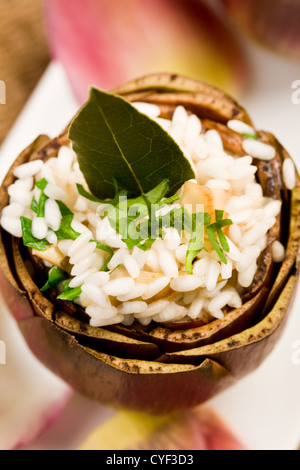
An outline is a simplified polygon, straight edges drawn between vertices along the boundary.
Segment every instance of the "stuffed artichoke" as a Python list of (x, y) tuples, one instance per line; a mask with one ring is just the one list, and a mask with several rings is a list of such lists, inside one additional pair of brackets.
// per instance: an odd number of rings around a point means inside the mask
[(89, 101), (81, 108), (65, 131), (55, 139), (40, 135), (15, 161), (1, 185), (0, 285), (3, 295), (28, 345), (40, 361), (79, 392), (112, 406), (158, 413), (188, 408), (204, 402), (255, 369), (273, 348), (281, 334), (297, 286), (300, 214), (298, 173), (290, 156), (271, 133), (256, 130), (247, 112), (233, 99), (211, 85), (176, 75), (157, 74), (145, 76), (121, 86), (108, 93), (92, 89)]

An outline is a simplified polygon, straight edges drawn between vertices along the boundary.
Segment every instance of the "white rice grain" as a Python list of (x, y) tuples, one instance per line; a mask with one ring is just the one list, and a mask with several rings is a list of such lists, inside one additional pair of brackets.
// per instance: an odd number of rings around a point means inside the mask
[(97, 285), (85, 282), (82, 286), (81, 288), (83, 293), (96, 304), (101, 307), (107, 309), (111, 308), (111, 304), (110, 300), (108, 296), (102, 289), (102, 288), (97, 286)]
[(176, 278), (178, 275), (178, 267), (175, 259), (171, 253), (165, 249), (160, 252), (158, 256), (159, 262), (160, 267), (164, 274), (166, 276), (170, 278)]
[(162, 276), (148, 284), (147, 288), (145, 292), (142, 296), (143, 300), (147, 300), (153, 297), (163, 290), (164, 288), (168, 286), (170, 282), (170, 278), (165, 276)]
[(99, 271), (90, 275), (86, 278), (86, 282), (89, 284), (94, 284), (99, 287), (100, 287), (107, 283), (108, 282), (110, 277), (108, 272), (100, 271)]
[(2, 228), (12, 235), (18, 238), (22, 238), (22, 230), (21, 221), (19, 217), (15, 217), (8, 215), (2, 215), (1, 218), (1, 224)]
[(185, 275), (182, 275), (176, 278), (171, 280), (170, 285), (173, 290), (177, 292), (187, 292), (192, 291), (198, 288), (203, 285), (203, 280), (201, 277), (194, 275), (189, 274)]
[(124, 254), (123, 263), (129, 275), (134, 279), (139, 277), (140, 273), (140, 267), (138, 263), (134, 257), (128, 253)]
[(159, 314), (154, 316), (153, 318), (155, 321), (164, 323), (165, 322), (177, 320), (185, 317), (188, 311), (185, 307), (179, 305), (174, 302), (170, 302), (168, 306), (160, 313)]
[(221, 310), (216, 310), (212, 313), (210, 314), (214, 317), (218, 319), (222, 319), (220, 320), (224, 319), (224, 312), (220, 309)]
[(233, 119), (234, 120), (229, 120), (227, 123), (228, 128), (240, 134), (246, 134), (255, 136), (257, 134), (256, 133), (255, 129), (251, 126), (247, 124), (242, 121)]
[(170, 227), (165, 231), (164, 242), (165, 246), (167, 249), (172, 251), (177, 249), (179, 246), (181, 242), (181, 238), (178, 232), (175, 228)]
[[(273, 225), (275, 224), (276, 220), (275, 218), (270, 218), (258, 223), (251, 229), (244, 234), (240, 242), (240, 245), (242, 249), (246, 248), (247, 246), (252, 245), (256, 243), (260, 240), (260, 238), (264, 236)], [(235, 260), (238, 261), (240, 260)]]
[(44, 164), (42, 160), (35, 160), (18, 166), (14, 169), (13, 173), (16, 178), (24, 178), (30, 176), (35, 176), (40, 171)]
[(233, 264), (231, 259), (227, 257), (227, 264), (226, 264), (222, 262), (221, 265), (221, 272), (220, 272), (222, 279), (230, 279), (232, 275), (233, 268)]
[(262, 188), (260, 184), (255, 182), (250, 182), (252, 183), (247, 184), (245, 188), (245, 195), (249, 197), (252, 201), (258, 199), (260, 199), (259, 200), (263, 198), (263, 192)]
[(293, 162), (290, 158), (286, 158), (283, 163), (282, 167), (283, 181), (287, 189), (292, 190), (294, 189), (296, 182), (296, 173), (295, 166)]
[(200, 119), (195, 115), (193, 114), (188, 117), (184, 131), (184, 139), (189, 145), (195, 141), (198, 137), (201, 132), (202, 125)]
[(44, 192), (50, 199), (59, 200), (63, 202), (67, 200), (68, 199), (68, 195), (66, 191), (62, 188), (56, 184), (49, 182), (46, 187), (45, 186)]
[(267, 203), (264, 207), (264, 217), (269, 218), (271, 217), (275, 217), (279, 214), (281, 209), (282, 203), (280, 200), (272, 200), (271, 202)]
[(18, 187), (20, 187), (24, 189), (25, 190), (30, 191), (32, 190), (34, 181), (32, 176), (29, 176), (16, 180), (14, 184)]
[(25, 209), (23, 205), (15, 202), (10, 204), (4, 208), (1, 214), (3, 216), (1, 217), (6, 216), (14, 218), (19, 218), (24, 215), (24, 213)]
[(239, 262), (237, 263), (236, 264), (236, 270), (240, 272), (246, 271), (250, 264), (251, 264), (256, 261), (260, 253), (260, 248), (256, 245), (250, 245), (252, 246), (247, 246), (241, 253), (241, 257)]
[(218, 189), (231, 190), (231, 185), (229, 181), (222, 179), (211, 179), (207, 181), (205, 185), (206, 187), (214, 189)]
[(192, 154), (191, 155), (194, 161), (203, 160), (208, 157), (208, 145), (203, 135), (200, 135), (195, 142), (193, 146)]
[(201, 296), (197, 296), (193, 301), (189, 307), (188, 310), (188, 316), (192, 319), (199, 319), (201, 315), (205, 300), (205, 298)]
[(160, 270), (160, 266), (159, 262), (158, 255), (154, 248), (152, 248), (146, 252), (147, 254), (146, 263), (145, 263), (147, 267), (148, 267), (154, 272), (159, 272)]
[(257, 265), (255, 261), (254, 261), (243, 271), (238, 273), (238, 282), (241, 286), (246, 288), (250, 286), (253, 280), (255, 273), (257, 269)]
[(56, 201), (52, 199), (47, 199), (46, 203), (45, 204), (45, 222), (47, 223), (48, 227), (52, 229), (53, 231), (57, 231), (60, 227), (62, 216), (58, 205)]
[(208, 269), (205, 278), (205, 284), (206, 288), (208, 291), (212, 290), (216, 287), (221, 270), (221, 267), (219, 262), (215, 260), (211, 259), (209, 263)]
[[(93, 311), (94, 317), (90, 319), (90, 325), (96, 327), (102, 327), (106, 326), (120, 323), (124, 321), (124, 316), (120, 314), (115, 314), (114, 316), (115, 310), (115, 309), (110, 310), (106, 312), (105, 310), (101, 310), (99, 306), (98, 309), (98, 315), (96, 315), (96, 310)], [(106, 319), (102, 318), (107, 315)]]
[(87, 212), (88, 208), (88, 200), (83, 197), (80, 194), (77, 198), (75, 203), (74, 204), (73, 209), (74, 211), (83, 212), (83, 213)]
[(228, 258), (229, 258), (233, 261), (237, 262), (240, 260), (241, 254), (240, 250), (237, 247), (231, 240), (228, 236), (225, 235), (227, 242), (229, 246), (229, 251), (227, 254)]
[(48, 227), (43, 217), (34, 217), (32, 221), (32, 226), (31, 231), (32, 229), (32, 235), (36, 238), (40, 240), (46, 238), (48, 230)]
[(132, 251), (132, 255), (137, 262), (141, 270), (143, 268), (145, 263), (146, 263), (147, 255), (146, 251), (141, 249), (136, 246), (135, 246)]
[[(113, 317), (117, 314), (117, 310), (115, 307), (105, 308), (104, 308), (100, 306), (91, 305), (86, 308), (86, 313), (90, 316), (93, 321), (93, 325), (96, 326), (96, 322), (100, 322), (103, 320), (111, 319)], [(91, 321), (90, 324), (92, 325)]]
[[(87, 233), (83, 233), (72, 243), (67, 253), (70, 258), (71, 258), (77, 254), (79, 254), (81, 260), (81, 254), (80, 252), (84, 247), (89, 246), (93, 246), (93, 250), (95, 248), (96, 244), (89, 243), (90, 239), (90, 235)], [(72, 264), (76, 264), (74, 259)]]
[(117, 298), (120, 302), (124, 302), (139, 298), (140, 297), (145, 293), (147, 286), (146, 284), (138, 283), (136, 283), (136, 284), (132, 290), (128, 293), (123, 295), (119, 295)]
[(46, 237), (47, 240), (50, 244), (55, 245), (56, 245), (58, 241), (57, 236), (52, 230), (48, 230)]
[(77, 248), (75, 250), (73, 245), (71, 245), (67, 253), (70, 258), (70, 264), (76, 265), (77, 264), (83, 261), (87, 258), (94, 252), (96, 248), (96, 244), (95, 242), (91, 242), (87, 239), (85, 243), (76, 244)]
[(71, 275), (74, 276), (80, 275), (88, 269), (92, 267), (97, 267), (96, 264), (97, 253), (93, 253), (83, 259), (79, 262), (75, 264), (74, 265), (71, 270)]
[(73, 241), (71, 240), (59, 240), (58, 243), (58, 247), (61, 252), (66, 256), (68, 256), (68, 252), (71, 247), (73, 243)]
[(56, 159), (56, 167), (58, 175), (59, 178), (65, 180), (63, 181), (68, 181), (71, 171), (74, 158), (74, 152), (70, 148), (66, 146), (62, 146), (59, 150), (58, 155)]
[(69, 283), (69, 287), (73, 288), (80, 287), (90, 275), (95, 273), (96, 271), (96, 269), (95, 268), (91, 268), (81, 274), (72, 278), (70, 282)]
[(241, 230), (239, 226), (235, 224), (233, 224), (229, 226), (228, 233), (229, 237), (232, 241), (234, 244), (238, 244), (241, 238), (242, 234)]
[(129, 314), (124, 316), (124, 321), (123, 319), (122, 324), (126, 326), (130, 326), (134, 323), (135, 319), (135, 316), (133, 314)]
[(257, 140), (251, 139), (245, 139), (242, 144), (243, 148), (244, 151), (248, 154), (255, 158), (257, 158), (263, 160), (270, 160), (274, 158), (276, 154), (276, 151), (274, 147), (268, 144), (266, 144)]
[(207, 308), (209, 312), (209, 313), (213, 314), (218, 311), (223, 309), (230, 301), (232, 297), (232, 292), (228, 290), (224, 290), (223, 292), (219, 292), (208, 304)]
[(151, 118), (156, 118), (160, 115), (161, 111), (159, 107), (156, 105), (151, 103), (143, 102), (133, 102), (132, 105), (141, 113), (146, 115)]
[(251, 206), (252, 201), (251, 200), (248, 196), (242, 195), (244, 196), (234, 196), (230, 198), (229, 202), (225, 208), (226, 212), (231, 215), (233, 214), (238, 213), (244, 210), (248, 210)]
[(272, 245), (272, 257), (274, 262), (283, 262), (285, 258), (285, 248), (282, 243), (277, 240), (275, 240)]
[(171, 127), (171, 121), (167, 119), (158, 117), (154, 120), (166, 131), (169, 132)]
[(11, 201), (9, 202), (17, 203), (24, 206), (29, 207), (30, 207), (32, 199), (32, 193), (26, 189), (22, 187), (15, 184), (13, 184), (8, 187), (8, 193), (11, 199)]
[(129, 293), (135, 286), (135, 280), (129, 277), (121, 277), (123, 278), (119, 278), (111, 280), (105, 285), (103, 287), (103, 291), (108, 295), (115, 296), (115, 297)]
[(182, 264), (185, 264), (186, 258), (187, 249), (187, 245), (183, 244), (181, 244), (176, 250), (176, 252), (175, 252), (177, 260)]
[(123, 264), (125, 255), (129, 254), (129, 250), (126, 248), (121, 248), (116, 251), (115, 252), (108, 264), (109, 271), (114, 269), (118, 266), (122, 264)]
[(254, 212), (251, 208), (240, 212), (235, 213), (230, 215), (230, 218), (235, 225), (241, 224), (253, 219)]
[(208, 257), (205, 257), (201, 259), (196, 261), (193, 266), (193, 274), (197, 275), (197, 276), (201, 277), (205, 276), (209, 267), (210, 261)]
[(169, 304), (169, 300), (158, 300), (148, 304), (148, 305), (146, 310), (142, 312), (135, 314), (135, 317), (139, 319), (147, 318), (152, 317), (160, 313), (166, 309)]
[(129, 301), (122, 303), (120, 307), (118, 308), (118, 312), (124, 315), (133, 314), (139, 314), (144, 313), (147, 309), (147, 303), (143, 301)]
[(214, 146), (221, 150), (223, 150), (223, 142), (221, 137), (218, 131), (214, 129), (209, 129), (205, 134), (205, 139), (209, 146)]

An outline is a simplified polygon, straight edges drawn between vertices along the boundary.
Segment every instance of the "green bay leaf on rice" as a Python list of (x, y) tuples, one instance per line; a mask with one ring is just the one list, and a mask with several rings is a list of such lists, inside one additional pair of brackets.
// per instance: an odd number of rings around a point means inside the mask
[(186, 181), (195, 177), (194, 172), (189, 162), (178, 145), (162, 127), (151, 119), (138, 111), (123, 98), (91, 87), (89, 100), (79, 111), (71, 123), (69, 137), (72, 142), (73, 148), (77, 155), (80, 168), (91, 192), (95, 197), (104, 199), (115, 197), (115, 180), (123, 188), (127, 190), (130, 197), (134, 197), (151, 190), (164, 179), (169, 179), (169, 195), (174, 194), (182, 185)]

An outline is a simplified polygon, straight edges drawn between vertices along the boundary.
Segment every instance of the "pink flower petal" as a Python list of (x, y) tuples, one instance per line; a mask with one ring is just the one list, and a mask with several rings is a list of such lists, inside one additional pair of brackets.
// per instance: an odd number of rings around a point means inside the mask
[(212, 10), (199, 0), (122, 0), (45, 0), (45, 17), (53, 57), (63, 64), (77, 98), (83, 103), (87, 98), (89, 87), (94, 86), (104, 89), (110, 89), (124, 82), (149, 73), (165, 72), (178, 73), (208, 81), (230, 92), (235, 91), (244, 85), (248, 68), (243, 52), (231, 32)]
[(57, 420), (68, 402), (72, 392), (69, 387), (45, 368), (32, 354), (25, 343), (15, 322), (1, 302), (0, 319), (0, 424), (0, 450), (12, 450), (33, 442), (37, 437)]

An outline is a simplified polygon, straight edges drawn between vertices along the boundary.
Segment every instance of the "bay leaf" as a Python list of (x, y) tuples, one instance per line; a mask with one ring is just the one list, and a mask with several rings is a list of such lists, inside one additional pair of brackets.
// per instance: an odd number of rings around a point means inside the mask
[(174, 194), (182, 185), (185, 181), (195, 178), (194, 171), (178, 145), (162, 127), (150, 118), (136, 110), (134, 106), (121, 97), (91, 87), (89, 99), (72, 120), (69, 131), (69, 137), (78, 158), (79, 165), (91, 193), (98, 198), (113, 198), (115, 194), (115, 181), (117, 181), (120, 187), (127, 190), (129, 197), (134, 197), (149, 191), (159, 184), (162, 180), (167, 179), (169, 183), (169, 195)]

